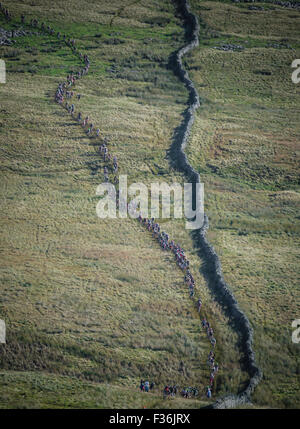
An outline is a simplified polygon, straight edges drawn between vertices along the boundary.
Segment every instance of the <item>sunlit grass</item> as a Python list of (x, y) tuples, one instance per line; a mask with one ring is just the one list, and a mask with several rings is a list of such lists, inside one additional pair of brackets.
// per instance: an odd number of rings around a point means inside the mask
[[(119, 386), (129, 386), (135, 393), (141, 376), (156, 381), (158, 392), (166, 382), (199, 386), (200, 397), (194, 406), (201, 406), (209, 376), (206, 362), (209, 346), (206, 336), (200, 329), (200, 321), (183, 282), (183, 275), (177, 268), (171, 255), (163, 253), (151, 236), (134, 220), (101, 220), (96, 217), (96, 187), (102, 181), (103, 164), (98, 154), (99, 141), (88, 139), (77, 124), (52, 99), (58, 83), (75, 67), (78, 60), (59, 43), (46, 44), (43, 37), (33, 35), (32, 39), (18, 39), (13, 48), (7, 48), (8, 81), (1, 89), (1, 195), (3, 203), (1, 213), (1, 316), (7, 323), (7, 343), (1, 355), (1, 368), (7, 371), (37, 371), (35, 379), (44, 372)], [(140, 21), (133, 27), (134, 11), (128, 12), (126, 18), (119, 17), (108, 31), (108, 21), (119, 2), (105, 3), (103, 10), (95, 8), (85, 17), (67, 3), (53, 2), (46, 7), (14, 2), (10, 9), (26, 10), (26, 16), (39, 16), (76, 36), (78, 46), (88, 50), (91, 61), (91, 73), (76, 85), (76, 91), (82, 94), (81, 102), (76, 102), (76, 110), (90, 115), (108, 141), (111, 151), (118, 156), (121, 172), (129, 175), (128, 182), (179, 181), (184, 180), (170, 171), (166, 155), (174, 129), (180, 122), (188, 93), (166, 67), (169, 55), (183, 43), (183, 31), (170, 3), (151, 2), (140, 10)], [(199, 272), (199, 261), (183, 221), (166, 221), (163, 226), (187, 251), (197, 284), (196, 293), (202, 296), (206, 316), (212, 321), (216, 333), (218, 359), (221, 369), (217, 379), (216, 394), (235, 391), (243, 385), (248, 376), (240, 370), (240, 356), (236, 346), (237, 339), (218, 305), (212, 299)], [(43, 400), (37, 400), (29, 386), (25, 387), (16, 375), (15, 383), (32, 394), (30, 401), (18, 397), (18, 406), (78, 405), (55, 387), (56, 401), (43, 394)], [(94, 401), (92, 390), (82, 402), (82, 406), (139, 406), (142, 394), (132, 393), (132, 399), (119, 398), (115, 389), (117, 399)], [(151, 17), (162, 16), (162, 6), (169, 20), (166, 26), (148, 23)], [(17, 403), (13, 391), (9, 389), (3, 405)], [(121, 38), (125, 43), (104, 43), (102, 39)], [(13, 49), (20, 59), (15, 61), (9, 56)], [(31, 384), (31, 375), (24, 373), (25, 382)], [(183, 401), (173, 402), (178, 407), (188, 406)], [(163, 406), (158, 398), (151, 405)], [(184, 364), (184, 374), (179, 369), (181, 360)], [(94, 27), (88, 20), (100, 21)], [(8, 376), (8, 385), (14, 381)]]
[[(226, 280), (233, 290), (238, 301), (249, 317), (254, 329), (255, 347), (258, 361), (264, 373), (264, 380), (258, 387), (254, 397), (259, 403), (283, 407), (299, 407), (299, 383), (295, 382), (299, 374), (298, 346), (291, 342), (291, 322), (299, 316), (299, 200), (299, 89), (291, 80), (291, 64), (293, 59), (299, 57), (299, 41), (296, 27), (299, 20), (299, 12), (277, 7), (273, 10), (267, 5), (258, 3), (268, 10), (264, 12), (246, 10), (248, 4), (234, 5), (223, 2), (192, 2), (193, 8), (198, 11), (201, 22), (201, 46), (191, 54), (188, 60), (191, 75), (203, 98), (203, 104), (197, 116), (188, 150), (189, 158), (200, 173), (206, 188), (206, 209), (212, 225), (208, 236), (220, 255)], [(240, 43), (246, 48), (241, 52), (224, 52), (212, 48), (220, 43)], [(274, 38), (290, 45), (296, 49), (267, 47)]]

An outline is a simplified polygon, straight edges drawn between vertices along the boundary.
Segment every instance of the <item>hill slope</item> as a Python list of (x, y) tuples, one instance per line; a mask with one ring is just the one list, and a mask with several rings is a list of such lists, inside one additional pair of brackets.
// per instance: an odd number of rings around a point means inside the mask
[[(182, 280), (182, 274), (169, 254), (162, 252), (155, 240), (134, 220), (101, 220), (96, 217), (96, 186), (103, 181), (103, 163), (99, 155), (97, 142), (86, 137), (79, 126), (52, 100), (57, 84), (79, 64), (75, 56), (54, 37), (32, 35), (18, 38), (13, 47), (2, 48), (8, 71), (8, 83), (1, 87), (1, 195), (4, 202), (1, 214), (1, 296), (0, 317), (6, 320), (8, 331), (7, 343), (1, 350), (2, 407), (20, 406), (39, 407), (164, 407), (160, 392), (164, 382), (198, 386), (201, 393), (198, 401), (175, 400), (172, 407), (204, 406), (204, 388), (208, 382), (207, 358), (209, 343), (200, 328), (199, 317)], [(207, 209), (211, 222), (209, 237), (220, 254), (225, 276), (255, 329), (255, 348), (266, 378), (255, 395), (256, 403), (277, 406), (295, 406), (298, 387), (296, 349), (290, 342), (290, 323), (298, 311), (295, 284), (298, 230), (295, 225), (298, 197), (294, 158), (287, 159), (285, 146), (274, 142), (274, 135), (279, 132), (294, 145), (297, 126), (294, 101), (282, 101), (287, 90), (284, 75), (290, 68), (290, 51), (264, 47), (271, 39), (280, 37), (274, 28), (268, 35), (254, 12), (248, 12), (242, 35), (237, 23), (246, 11), (244, 6), (215, 2), (190, 2), (201, 21), (201, 46), (186, 61), (190, 74), (197, 85), (204, 102), (198, 114), (187, 154), (205, 182)], [(121, 173), (128, 174), (130, 182), (183, 181), (182, 176), (170, 170), (166, 153), (187, 101), (187, 91), (167, 67), (170, 54), (184, 44), (184, 31), (170, 1), (142, 2), (100, 1), (92, 5), (86, 2), (53, 2), (46, 6), (33, 2), (10, 2), (11, 13), (25, 13), (26, 19), (37, 18), (51, 24), (57, 31), (63, 29), (91, 59), (91, 72), (75, 86), (82, 97), (75, 108), (91, 116), (118, 157)], [(204, 313), (213, 324), (217, 341), (217, 355), (221, 369), (216, 381), (215, 396), (244, 388), (248, 376), (242, 371), (236, 336), (222, 310), (214, 300), (199, 269), (199, 259), (182, 220), (163, 222), (164, 229), (187, 250), (196, 283), (196, 294), (204, 300)], [(294, 48), (298, 49), (294, 28), (299, 12), (293, 11), (280, 15), (270, 10), (271, 24), (281, 16)], [(247, 38), (250, 49), (241, 53), (218, 51), (211, 46), (217, 42), (227, 42)], [(281, 70), (281, 78), (274, 89), (251, 59), (254, 54), (268, 70)], [(145, 377), (152, 379), (158, 384), (157, 391), (147, 397), (138, 392), (139, 379)], [(283, 173), (279, 175), (275, 163), (284, 158)], [(7, 23), (0, 17), (0, 26), (12, 27), (16, 22)], [(277, 65), (278, 52), (284, 68)], [(279, 157), (271, 163), (270, 152)], [(262, 130), (269, 130), (273, 136), (263, 135)], [(83, 393), (74, 400), (74, 391)], [(289, 119), (289, 130), (286, 126), (285, 114)], [(272, 211), (266, 209), (272, 201)]]

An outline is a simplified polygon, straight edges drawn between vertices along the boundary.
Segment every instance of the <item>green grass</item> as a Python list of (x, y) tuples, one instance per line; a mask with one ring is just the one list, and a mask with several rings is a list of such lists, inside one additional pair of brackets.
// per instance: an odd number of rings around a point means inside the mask
[[(0, 316), (7, 323), (7, 344), (1, 348), (0, 360), (2, 383), (0, 406), (4, 408), (91, 407), (125, 408), (130, 407), (202, 407), (205, 403), (204, 391), (209, 375), (205, 360), (210, 346), (200, 327), (199, 319), (171, 255), (163, 253), (148, 233), (133, 220), (101, 220), (96, 217), (96, 188), (102, 181), (103, 164), (97, 153), (98, 141), (91, 141), (63, 110), (51, 100), (58, 84), (78, 63), (76, 57), (55, 38), (32, 36), (17, 39), (15, 46), (0, 51), (7, 64), (7, 84), (1, 86), (0, 132), (1, 150), (1, 281)], [(211, 225), (209, 237), (220, 255), (225, 277), (254, 327), (256, 354), (265, 376), (253, 398), (255, 407), (298, 407), (299, 371), (298, 346), (291, 343), (291, 321), (299, 316), (299, 292), (297, 288), (299, 231), (297, 210), (299, 206), (298, 165), (299, 108), (296, 100), (299, 90), (290, 80), (292, 59), (298, 57), (299, 43), (297, 34), (298, 12), (286, 9), (279, 13), (269, 8), (268, 14), (244, 13), (242, 5), (191, 1), (201, 20), (201, 46), (186, 58), (187, 66), (204, 102), (197, 115), (187, 153), (205, 184), (205, 202)], [(10, 2), (11, 12), (25, 13), (27, 19), (37, 17), (76, 40), (77, 46), (91, 57), (91, 73), (77, 84), (76, 91), (83, 95), (75, 109), (91, 116), (120, 162), (120, 171), (128, 176), (128, 182), (183, 181), (182, 177), (170, 169), (166, 156), (174, 130), (179, 124), (189, 94), (167, 67), (169, 55), (184, 43), (182, 28), (170, 1), (131, 2), (110, 1), (84, 2), (54, 1), (46, 5), (28, 0)], [(217, 340), (217, 358), (221, 368), (217, 378), (216, 395), (235, 392), (244, 387), (247, 377), (241, 367), (236, 335), (208, 290), (199, 269), (199, 260), (182, 220), (162, 221), (167, 232), (187, 250), (197, 285), (196, 296), (202, 296), (206, 316), (212, 321)], [(167, 381), (199, 386), (201, 396), (195, 402), (181, 400), (161, 402), (161, 389)], [(145, 398), (137, 389), (141, 377), (154, 379), (158, 390)], [(221, 52), (212, 47), (223, 42), (246, 44), (244, 52)], [(297, 50), (268, 48), (268, 43), (283, 40)], [(178, 371), (183, 360), (185, 373)], [(0, 26), (8, 25), (0, 17)]]
[(55, 376), (47, 373), (27, 372), (0, 372), (1, 386), (5, 388), (0, 391), (0, 408), (21, 408), (25, 409), (48, 408), (54, 409), (61, 408), (65, 409), (72, 408), (78, 408), (82, 409), (93, 408), (113, 408), (117, 409), (128, 408), (142, 409), (145, 408), (158, 409), (167, 408), (196, 408), (207, 405), (207, 401), (201, 401), (192, 399), (186, 400), (182, 398), (178, 398), (170, 400), (163, 400), (161, 392), (155, 389), (150, 393), (140, 393), (138, 387), (133, 388), (129, 388), (121, 386), (115, 386), (108, 383), (98, 384), (77, 379), (73, 377)]
[[(206, 207), (211, 226), (209, 237), (220, 256), (226, 281), (231, 287), (238, 301), (249, 317), (255, 333), (255, 349), (258, 361), (264, 373), (264, 378), (254, 395), (254, 400), (261, 404), (268, 404), (273, 407), (299, 407), (299, 346), (291, 342), (291, 322), (299, 317), (299, 180), (299, 87), (291, 82), (291, 62), (300, 55), (299, 42), (295, 25), (299, 21), (299, 12), (277, 7), (264, 13), (253, 11), (244, 12), (244, 5), (235, 5), (222, 2), (192, 2), (193, 9), (198, 13), (201, 24), (200, 48), (192, 52), (187, 61), (191, 76), (197, 84), (203, 103), (197, 114), (192, 136), (188, 149), (188, 156), (199, 172), (206, 188)], [(241, 52), (224, 52), (212, 48), (219, 43), (242, 43), (246, 49)], [(266, 47), (275, 39), (280, 40), (285, 39), (294, 49)]]
[[(30, 386), (32, 371), (38, 379), (46, 374), (81, 380), (84, 391), (87, 382), (99, 383), (99, 390), (106, 382), (116, 387), (114, 393), (123, 386), (135, 393), (141, 376), (155, 381), (160, 392), (165, 382), (199, 386), (201, 395), (194, 405), (201, 407), (209, 375), (206, 361), (209, 348), (208, 340), (200, 328), (200, 321), (183, 282), (183, 277), (170, 255), (163, 253), (148, 233), (133, 220), (101, 220), (96, 217), (96, 188), (102, 181), (103, 165), (97, 152), (100, 141), (88, 139), (77, 124), (51, 99), (58, 84), (76, 64), (76, 58), (57, 42), (45, 45), (44, 37), (34, 36), (29, 40), (19, 38), (13, 48), (20, 59), (18, 67), (9, 54), (6, 58), (8, 70), (7, 84), (0, 87), (4, 107), (0, 112), (1, 166), (1, 196), (4, 204), (1, 213), (1, 292), (0, 313), (7, 325), (7, 342), (0, 355), (1, 368), (6, 375), (18, 370), (15, 383), (21, 392), (31, 392)], [(120, 2), (105, 4), (86, 20), (74, 8), (62, 17), (57, 14), (58, 1), (49, 8), (26, 4), (26, 15), (46, 18), (57, 28), (76, 36), (77, 45), (84, 51), (90, 46), (91, 72), (77, 84), (76, 90), (83, 95), (75, 109), (89, 115), (108, 139), (112, 151), (119, 158), (121, 172), (129, 175), (129, 182), (154, 182), (159, 171), (165, 181), (183, 181), (181, 177), (170, 172), (166, 154), (174, 128), (178, 125), (188, 94), (166, 66), (169, 55), (183, 43), (183, 31), (170, 3), (151, 2), (141, 9), (127, 10), (109, 26), (109, 18)], [(214, 302), (199, 271), (199, 261), (183, 221), (164, 221), (165, 229), (187, 249), (197, 284), (197, 296), (201, 294), (205, 307), (205, 314), (212, 320), (218, 341), (217, 356), (221, 367), (216, 386), (217, 394), (239, 390), (248, 378), (241, 369), (237, 339), (218, 305)], [(21, 397), (17, 400), (18, 406), (61, 406), (67, 399), (63, 390), (51, 399), (44, 393), (40, 402), (33, 396), (29, 403)], [(130, 402), (123, 396), (114, 400), (103, 400), (105, 393), (98, 400), (99, 406), (139, 406), (141, 395), (133, 393)], [(153, 17), (162, 16), (162, 6), (168, 19), (167, 26), (148, 23)], [(82, 406), (94, 405), (94, 390), (87, 390)], [(17, 403), (11, 388), (2, 406), (10, 407)], [(34, 74), (27, 71), (25, 63), (37, 59)], [(110, 37), (123, 39), (125, 43), (113, 44), (102, 42)], [(9, 8), (22, 12), (25, 3), (14, 2)], [(185, 407), (183, 401), (175, 402), (171, 406)], [(18, 73), (17, 67), (23, 68), (24, 73)], [(181, 361), (185, 372), (179, 371)]]

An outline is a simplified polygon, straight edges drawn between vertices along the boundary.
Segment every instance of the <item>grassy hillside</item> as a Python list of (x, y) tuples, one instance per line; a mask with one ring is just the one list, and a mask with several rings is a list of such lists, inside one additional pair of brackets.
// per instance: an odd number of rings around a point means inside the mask
[[(299, 103), (300, 87), (291, 82), (291, 62), (300, 56), (299, 26), (300, 12), (268, 4), (256, 4), (265, 10), (249, 10), (249, 4), (234, 4), (227, 2), (203, 2), (191, 1), (191, 5), (201, 21), (201, 42), (199, 48), (192, 52), (187, 61), (187, 67), (202, 97), (202, 107), (198, 112), (188, 150), (189, 158), (200, 173), (206, 188), (206, 209), (210, 219), (211, 229), (208, 236), (220, 255), (226, 280), (233, 290), (238, 301), (249, 317), (255, 333), (255, 348), (258, 360), (264, 373), (264, 379), (254, 396), (256, 401), (274, 406), (299, 407), (299, 346), (291, 342), (291, 322), (299, 317), (299, 153)], [(240, 45), (244, 50), (226, 51), (215, 49), (225, 44)]]
[(0, 404), (1, 408), (52, 408), (79, 408), (83, 409), (90, 408), (115, 408), (119, 409), (130, 408), (178, 408), (182, 409), (187, 408), (192, 409), (207, 405), (207, 402), (198, 400), (191, 399), (187, 400), (177, 397), (173, 399), (162, 401), (160, 392), (150, 393), (142, 393), (132, 388), (106, 383), (95, 383), (73, 377), (69, 377), (35, 372), (6, 372), (0, 374), (2, 387), (0, 395)]
[[(99, 141), (89, 139), (65, 111), (54, 103), (53, 95), (59, 82), (79, 66), (77, 57), (53, 36), (32, 35), (16, 39), (14, 47), (0, 47), (0, 56), (7, 64), (7, 83), (0, 86), (1, 210), (0, 318), (7, 322), (7, 344), (0, 349), (0, 407), (110, 407), (114, 408), (199, 407), (205, 405), (204, 388), (208, 383), (209, 372), (206, 363), (209, 345), (179, 270), (170, 254), (162, 252), (155, 240), (135, 220), (100, 220), (96, 215), (96, 188), (103, 180), (103, 163), (98, 153)], [(291, 61), (299, 56), (299, 12), (263, 4), (265, 11), (249, 11), (248, 4), (191, 1), (201, 23), (201, 45), (185, 61), (203, 99), (187, 150), (190, 159), (205, 183), (205, 202), (211, 225), (209, 237), (220, 255), (225, 277), (255, 329), (255, 351), (265, 376), (254, 397), (255, 406), (290, 407), (299, 405), (299, 375), (298, 346), (291, 343), (291, 321), (299, 316), (299, 291), (297, 287), (299, 235), (297, 212), (299, 201), (297, 167), (299, 124), (299, 88), (290, 82)], [(170, 0), (125, 1), (27, 1), (7, 3), (13, 14), (25, 13), (26, 19), (37, 18), (76, 39), (77, 46), (91, 58), (90, 72), (75, 87), (82, 96), (75, 109), (91, 116), (119, 160), (120, 172), (128, 175), (128, 182), (183, 181), (182, 177), (170, 170), (166, 153), (187, 101), (187, 91), (167, 67), (169, 55), (184, 44), (184, 31)], [(217, 358), (221, 368), (216, 381), (214, 397), (241, 389), (247, 380), (236, 344), (237, 338), (222, 311), (213, 299), (199, 270), (201, 264), (182, 220), (161, 221), (168, 233), (186, 249), (196, 281), (196, 298), (201, 295), (205, 314), (213, 325), (217, 340)], [(183, 385), (196, 385), (200, 390), (199, 400), (161, 401), (164, 382)], [(157, 383), (154, 393), (147, 396), (138, 390), (139, 378), (149, 378)], [(243, 52), (225, 52), (213, 48), (220, 43), (245, 45)], [(0, 15), (0, 27), (12, 28), (17, 22), (6, 23)]]
[[(2, 48), (1, 53), (7, 64), (7, 83), (1, 86), (0, 132), (1, 146), (1, 195), (3, 203), (1, 213), (1, 317), (7, 323), (7, 345), (1, 346), (2, 392), (1, 406), (78, 406), (79, 399), (73, 399), (74, 383), (85, 393), (80, 406), (140, 407), (145, 398), (138, 390), (139, 380), (144, 377), (157, 382), (156, 394), (145, 401), (147, 405), (168, 406), (162, 399), (161, 390), (165, 382), (197, 386), (200, 391), (199, 399), (192, 406), (201, 406), (209, 376), (206, 360), (210, 344), (200, 327), (199, 317), (183, 282), (183, 277), (170, 255), (162, 252), (155, 240), (134, 220), (100, 220), (96, 215), (96, 188), (103, 180), (103, 164), (98, 154), (99, 142), (88, 139), (67, 113), (52, 101), (57, 86), (78, 64), (76, 57), (55, 38), (32, 35), (16, 39), (15, 46)], [(183, 181), (170, 171), (166, 155), (174, 128), (178, 125), (187, 99), (187, 92), (167, 67), (169, 54), (184, 43), (184, 32), (170, 2), (153, 1), (120, 9), (123, 2), (101, 2), (85, 8), (86, 14), (81, 14), (79, 4), (56, 1), (47, 6), (39, 2), (15, 2), (9, 5), (12, 14), (25, 12), (26, 21), (34, 17), (75, 38), (79, 48), (90, 55), (91, 63), (90, 74), (77, 84), (76, 91), (83, 96), (75, 108), (92, 117), (118, 158), (121, 172), (129, 175), (129, 182)], [(240, 356), (236, 346), (237, 340), (221, 310), (210, 295), (199, 272), (199, 261), (182, 220), (165, 222), (165, 229), (187, 250), (196, 282), (196, 297), (202, 296), (205, 314), (211, 321), (217, 336), (217, 357), (221, 367), (216, 386), (216, 395), (242, 388), (247, 378), (240, 366)], [(40, 379), (39, 400), (31, 388)], [(1, 18), (0, 25), (8, 28), (17, 24), (13, 21), (8, 24)], [(171, 405), (181, 407), (190, 406), (179, 400)], [(114, 388), (106, 399), (107, 383)], [(120, 392), (131, 392), (129, 398)], [(48, 394), (48, 383), (53, 395)]]

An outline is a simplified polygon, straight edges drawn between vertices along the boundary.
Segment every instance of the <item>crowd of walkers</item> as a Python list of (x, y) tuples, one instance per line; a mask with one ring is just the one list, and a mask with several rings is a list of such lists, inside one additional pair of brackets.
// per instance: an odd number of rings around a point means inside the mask
[[(79, 123), (89, 137), (94, 137), (96, 138), (100, 136), (100, 129), (95, 127), (89, 116), (83, 117), (82, 112), (75, 113), (76, 109), (72, 100), (75, 95), (73, 89), (76, 85), (76, 81), (84, 76), (89, 72), (90, 62), (89, 57), (78, 50), (74, 39), (71, 39), (57, 31), (56, 37), (64, 42), (83, 62), (83, 66), (77, 72), (73, 72), (68, 75), (66, 81), (60, 82), (55, 93), (55, 101), (66, 109), (69, 114)], [(188, 288), (190, 298), (194, 299), (195, 293), (195, 281), (190, 269), (190, 263), (182, 247), (171, 240), (168, 234), (160, 229), (160, 225), (153, 219), (143, 218), (139, 215), (138, 219), (141, 224), (144, 225), (156, 240), (164, 251), (171, 251), (178, 266), (184, 273), (184, 282)], [(215, 376), (219, 368), (218, 364), (215, 360), (215, 355), (214, 350), (216, 345), (216, 341), (213, 329), (207, 319), (203, 318), (201, 323), (202, 327), (206, 332), (212, 347), (208, 357), (208, 365), (210, 369), (210, 375), (209, 384), (206, 389), (206, 395), (209, 399), (212, 395), (212, 391)], [(106, 138), (102, 138), (99, 148), (99, 153), (103, 158), (105, 164), (103, 172), (105, 182), (109, 182), (109, 170), (114, 174), (113, 182), (117, 184), (117, 179), (115, 175), (118, 170), (118, 162), (116, 157), (109, 153)], [(39, 28), (44, 32), (51, 35), (55, 34), (54, 29), (42, 22), (40, 26), (38, 19), (31, 19), (28, 25), (35, 28)], [(181, 395), (186, 398), (194, 397), (198, 395), (198, 389), (189, 387), (180, 391)], [(178, 386), (165, 386), (164, 391), (164, 397), (169, 396), (175, 396), (178, 390)], [(153, 389), (155, 383), (141, 380), (140, 389), (147, 392)], [(0, 3), (0, 10), (9, 22), (12, 18), (10, 12)], [(202, 304), (201, 297), (196, 302), (197, 312), (201, 313)], [(26, 17), (22, 13), (21, 18), (21, 23), (26, 25)], [(82, 94), (79, 94), (75, 97), (80, 100)]]
[[(79, 57), (83, 60), (85, 66), (76, 73), (69, 74), (66, 81), (59, 84), (55, 96), (55, 101), (64, 107), (68, 112), (81, 126), (87, 135), (92, 138), (100, 138), (100, 128), (96, 128), (88, 115), (84, 117), (80, 110), (76, 116), (75, 111), (75, 104), (65, 100), (71, 100), (74, 96), (74, 91), (69, 90), (71, 87), (75, 87), (76, 80), (81, 78), (88, 73), (90, 65), (89, 57), (88, 56), (77, 51), (74, 40), (69, 40), (66, 42), (73, 50), (73, 52), (78, 53)], [(112, 182), (117, 183), (117, 179), (116, 174), (118, 170), (118, 162), (117, 157), (112, 155), (109, 151), (107, 145), (108, 143), (107, 138), (101, 138), (101, 144), (99, 147), (99, 153), (102, 157), (105, 164), (103, 168), (103, 177), (105, 182), (109, 182), (109, 171), (114, 175)], [(81, 94), (77, 94), (76, 99), (77, 97), (78, 102), (81, 98)]]
[(178, 386), (176, 385), (166, 385), (163, 390), (163, 394), (164, 398), (171, 398), (175, 397), (178, 392), (182, 397), (187, 399), (190, 398), (196, 398), (199, 394), (199, 390), (195, 387), (190, 387), (182, 388), (180, 391)]
[[(194, 300), (195, 292), (195, 281), (190, 269), (190, 263), (183, 248), (172, 240), (166, 232), (161, 230), (159, 223), (153, 218), (143, 218), (140, 213), (137, 220), (150, 232), (152, 232), (152, 236), (157, 240), (160, 246), (164, 251), (168, 250), (172, 252), (176, 262), (179, 267), (184, 273), (184, 282), (188, 288), (190, 298)], [(205, 317), (201, 320), (201, 326), (206, 332), (212, 347), (208, 357), (208, 363), (210, 370), (210, 374), (209, 385), (206, 389), (206, 395), (209, 399), (212, 395), (212, 391), (215, 376), (218, 371), (219, 367), (217, 363), (215, 363), (215, 354), (214, 350), (216, 345), (216, 340), (214, 336), (214, 332), (212, 327)], [(200, 315), (202, 307), (202, 301), (199, 297), (196, 302), (197, 311)], [(181, 396), (187, 397), (191, 397), (189, 389), (186, 389), (187, 394)], [(164, 390), (164, 398), (166, 395), (166, 387), (171, 388), (171, 386), (166, 386)]]
[(188, 387), (183, 389), (182, 388), (181, 393), (180, 391), (182, 397), (187, 398), (194, 398), (198, 396), (199, 394), (199, 390), (195, 387)]
[(155, 384), (156, 383), (152, 382), (146, 381), (141, 379), (140, 384), (140, 390), (145, 392), (149, 392), (150, 391), (154, 388)]
[[(24, 25), (28, 25), (34, 28), (39, 28), (43, 32), (52, 35), (56, 35), (57, 39), (61, 40), (71, 49), (74, 54), (78, 56), (83, 63), (83, 67), (76, 72), (70, 73), (64, 82), (60, 82), (55, 93), (55, 101), (67, 110), (67, 111), (82, 127), (87, 135), (87, 136), (95, 138), (101, 138), (101, 145), (99, 145), (99, 153), (103, 158), (105, 165), (103, 169), (103, 177), (105, 182), (109, 182), (109, 173), (114, 174), (112, 181), (117, 184), (116, 174), (118, 170), (118, 162), (117, 157), (109, 153), (107, 139), (100, 136), (100, 128), (95, 127), (89, 116), (84, 117), (80, 111), (76, 116), (76, 108), (75, 103), (71, 101), (75, 95), (73, 89), (75, 86), (77, 80), (88, 74), (90, 65), (90, 61), (88, 55), (81, 53), (76, 46), (76, 43), (74, 39), (67, 38), (67, 36), (55, 31), (52, 27), (48, 26), (42, 21), (41, 25), (37, 19), (32, 19), (27, 22), (25, 15), (21, 14), (21, 23)], [(0, 9), (9, 22), (11, 19), (11, 15), (8, 9), (6, 9), (0, 2)], [(79, 94), (75, 96), (79, 102), (82, 94)]]

